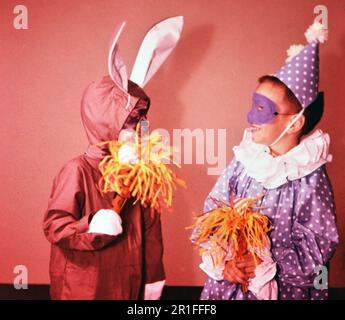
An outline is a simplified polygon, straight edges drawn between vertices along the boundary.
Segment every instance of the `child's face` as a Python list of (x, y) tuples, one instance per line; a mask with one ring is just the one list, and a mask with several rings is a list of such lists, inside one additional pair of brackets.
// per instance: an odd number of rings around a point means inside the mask
[(123, 129), (130, 129), (135, 130), (137, 126), (137, 125), (140, 121), (145, 120), (147, 119), (147, 115), (148, 109), (146, 102), (145, 102), (142, 100), (141, 99), (139, 103), (130, 114), (126, 120), (125, 125), (124, 123)]
[(284, 93), (282, 89), (275, 85), (269, 82), (263, 82), (257, 87), (256, 92), (268, 98), (273, 101), (276, 105), (276, 110), (278, 114), (274, 118), (272, 122), (265, 124), (259, 124), (251, 123), (252, 134), (252, 138), (255, 143), (269, 145), (275, 141), (285, 128), (288, 124), (291, 116), (285, 114), (290, 114), (283, 103)]

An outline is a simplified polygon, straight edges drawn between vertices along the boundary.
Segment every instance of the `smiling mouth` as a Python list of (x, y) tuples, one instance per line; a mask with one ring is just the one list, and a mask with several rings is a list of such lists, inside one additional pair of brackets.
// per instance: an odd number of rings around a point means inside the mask
[(257, 132), (261, 130), (261, 128), (257, 126), (253, 125), (251, 125), (250, 130), (252, 132)]

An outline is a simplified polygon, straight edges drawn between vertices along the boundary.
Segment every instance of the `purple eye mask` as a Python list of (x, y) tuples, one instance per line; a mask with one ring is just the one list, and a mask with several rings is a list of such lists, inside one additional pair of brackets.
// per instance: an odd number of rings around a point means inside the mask
[(254, 92), (252, 99), (252, 108), (247, 115), (247, 121), (252, 124), (266, 124), (272, 122), (278, 113), (277, 114), (277, 109), (276, 105), (273, 101), (261, 94)]

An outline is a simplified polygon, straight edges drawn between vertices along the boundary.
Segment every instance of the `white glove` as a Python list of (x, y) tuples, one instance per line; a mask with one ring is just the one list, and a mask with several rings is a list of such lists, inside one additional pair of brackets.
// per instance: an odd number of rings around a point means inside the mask
[(99, 233), (111, 235), (115, 236), (122, 233), (122, 221), (120, 216), (114, 210), (108, 209), (102, 209), (98, 211), (97, 211), (95, 215), (93, 217), (89, 226), (88, 234), (89, 233)]
[(159, 300), (161, 296), (165, 284), (165, 280), (161, 280), (163, 281), (158, 281), (154, 283), (147, 284), (145, 285), (144, 300)]

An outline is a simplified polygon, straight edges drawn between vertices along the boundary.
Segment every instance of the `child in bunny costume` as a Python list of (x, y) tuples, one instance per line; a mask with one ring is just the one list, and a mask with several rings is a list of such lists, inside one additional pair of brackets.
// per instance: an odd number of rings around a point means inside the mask
[[(139, 121), (146, 118), (150, 100), (142, 89), (172, 51), (179, 40), (183, 24), (183, 17), (173, 17), (165, 20), (155, 25), (147, 34), (140, 49), (129, 81), (127, 77), (126, 68), (118, 52), (118, 39), (124, 27), (124, 23), (116, 29), (115, 36), (110, 49), (108, 59), (109, 74), (98, 81), (92, 82), (85, 90), (81, 105), (81, 115), (90, 145), (84, 154), (76, 157), (64, 165), (54, 180), (47, 210), (44, 217), (43, 227), (46, 238), (51, 242), (50, 277), (51, 282), (50, 291), (51, 299), (159, 299), (165, 282), (165, 277), (162, 259), (163, 251), (160, 214), (151, 215), (149, 208), (145, 209), (138, 203), (133, 205), (133, 199), (129, 198), (125, 188), (123, 194), (107, 193), (103, 195), (97, 187), (101, 174), (98, 167), (101, 160), (108, 152), (107, 148), (95, 145), (103, 141), (118, 140), (121, 129), (134, 129)], [(115, 197), (116, 206), (112, 207), (112, 201)]]
[[(314, 23), (305, 34), (309, 44), (305, 46), (301, 45), (290, 46), (286, 63), (276, 74), (261, 77), (253, 96), (252, 108), (246, 117), (251, 126), (245, 133), (242, 142), (233, 148), (235, 157), (221, 175), (205, 202), (204, 212), (208, 212), (216, 206), (212, 198), (228, 201), (232, 197), (236, 199), (258, 198), (257, 203), (261, 213), (269, 218), (272, 224), (272, 229), (269, 234), (269, 241), (265, 250), (257, 253), (259, 264), (255, 264), (250, 252), (239, 261), (231, 260), (230, 254), (224, 258), (223, 264), (215, 265), (211, 253), (204, 253), (200, 268), (209, 275), (200, 299), (242, 300), (261, 299), (326, 299), (328, 289), (315, 287), (316, 267), (327, 265), (335, 250), (338, 240), (335, 216), (335, 208), (332, 187), (327, 174), (325, 164), (332, 160), (329, 151), (329, 135), (319, 130), (312, 131), (321, 118), (323, 110), (323, 93), (318, 91), (319, 79), (319, 43), (324, 43), (327, 34), (321, 23)], [(249, 289), (246, 293), (240, 288), (244, 285)]]

